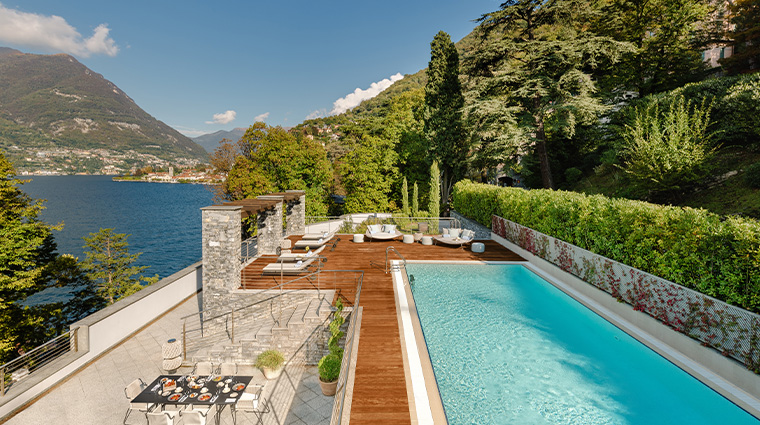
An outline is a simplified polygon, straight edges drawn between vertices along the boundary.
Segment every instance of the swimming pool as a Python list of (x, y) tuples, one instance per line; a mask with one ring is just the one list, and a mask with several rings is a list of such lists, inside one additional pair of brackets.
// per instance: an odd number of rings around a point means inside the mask
[(415, 276), (412, 292), (449, 424), (692, 424), (760, 424), (758, 420), (668, 361), (580, 304), (522, 265), (461, 265), (408, 263), (407, 274)]

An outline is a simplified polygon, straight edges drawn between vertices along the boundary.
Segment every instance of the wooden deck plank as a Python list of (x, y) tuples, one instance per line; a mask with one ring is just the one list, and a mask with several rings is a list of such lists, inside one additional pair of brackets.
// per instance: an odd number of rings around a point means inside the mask
[[(412, 424), (405, 379), (398, 322), (391, 274), (385, 274), (384, 265), (386, 248), (391, 245), (408, 260), (469, 261), (473, 260), (488, 261), (523, 261), (521, 257), (493, 241), (482, 241), (486, 247), (485, 252), (480, 254), (471, 252), (469, 248), (465, 249), (445, 246), (424, 246), (418, 243), (405, 245), (400, 241), (353, 243), (350, 235), (337, 235), (341, 239), (332, 251), (329, 246), (320, 254), (328, 259), (324, 268), (331, 270), (364, 270), (364, 277), (360, 303), (364, 307), (351, 410), (351, 424)], [(242, 274), (242, 289), (265, 289), (277, 284), (279, 277), (262, 276), (261, 271), (265, 265), (274, 262), (275, 257), (259, 259), (246, 267)], [(347, 286), (338, 288), (350, 295), (355, 288)], [(390, 259), (398, 259), (396, 255), (389, 254)], [(307, 283), (292, 287), (308, 287)], [(288, 276), (285, 281), (292, 280), (294, 276)], [(379, 265), (373, 266), (372, 261)]]

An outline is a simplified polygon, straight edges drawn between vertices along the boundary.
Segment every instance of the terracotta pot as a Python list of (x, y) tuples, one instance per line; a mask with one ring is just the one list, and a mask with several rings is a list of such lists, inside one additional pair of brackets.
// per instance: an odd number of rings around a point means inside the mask
[(276, 369), (272, 369), (267, 367), (262, 367), (261, 369), (266, 379), (271, 380), (275, 379), (279, 377), (283, 369), (283, 366), (280, 366), (280, 367)]
[(336, 392), (337, 388), (338, 380), (336, 379), (335, 381), (329, 382), (323, 382), (320, 377), (319, 381), (321, 389), (323, 393), (323, 395), (328, 396), (334, 396)]

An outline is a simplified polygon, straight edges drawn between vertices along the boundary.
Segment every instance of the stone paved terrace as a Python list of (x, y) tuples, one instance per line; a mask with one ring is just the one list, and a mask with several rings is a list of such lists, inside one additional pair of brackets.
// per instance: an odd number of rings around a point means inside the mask
[[(148, 383), (164, 372), (161, 368), (162, 359), (161, 346), (168, 338), (175, 338), (181, 333), (181, 317), (198, 311), (201, 300), (199, 295), (188, 300), (152, 323), (131, 338), (120, 344), (83, 369), (50, 390), (28, 407), (5, 422), (10, 425), (36, 425), (49, 423), (90, 425), (121, 424), (128, 404), (124, 394), (124, 388), (137, 377)], [(263, 395), (272, 405), (272, 413), (265, 415), (265, 424), (299, 425), (304, 424), (328, 424), (334, 398), (322, 396), (315, 367), (306, 365), (299, 358), (292, 358), (280, 378), (267, 382), (259, 370), (250, 366), (240, 366), (238, 373), (242, 375), (254, 375), (253, 383), (266, 384)], [(134, 411), (129, 418), (129, 424), (146, 424), (145, 417)], [(238, 417), (238, 424), (256, 424), (254, 415), (246, 416), (241, 413)], [(222, 424), (233, 424), (229, 410), (225, 409), (222, 414)], [(191, 367), (182, 367), (177, 373), (190, 373)]]

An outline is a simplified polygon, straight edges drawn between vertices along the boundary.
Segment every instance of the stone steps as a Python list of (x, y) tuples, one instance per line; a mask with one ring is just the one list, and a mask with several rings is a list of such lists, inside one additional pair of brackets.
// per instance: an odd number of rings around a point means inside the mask
[[(327, 327), (327, 319), (330, 313), (329, 303), (324, 295), (320, 298), (314, 294), (307, 297), (302, 296), (287, 300), (283, 299), (283, 310), (280, 316), (278, 300), (273, 305), (265, 304), (244, 312), (236, 313), (234, 319), (234, 341), (230, 341), (232, 329), (232, 319), (225, 315), (223, 320), (217, 319), (204, 323), (204, 335), (201, 339), (197, 337), (188, 341), (187, 359), (194, 362), (207, 360), (213, 362), (230, 361), (241, 363), (253, 363), (257, 355), (264, 350), (275, 348), (285, 353), (286, 357), (294, 353), (306, 339), (318, 334), (319, 340), (324, 339), (319, 329)], [(307, 351), (318, 351), (318, 347), (311, 342)], [(279, 325), (275, 319), (279, 317)]]

